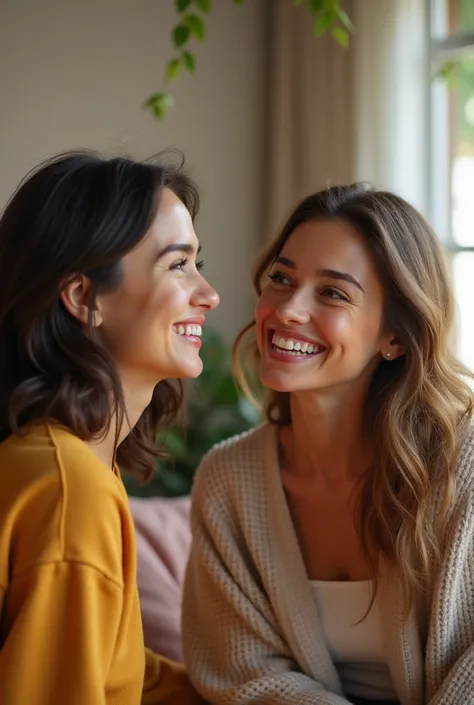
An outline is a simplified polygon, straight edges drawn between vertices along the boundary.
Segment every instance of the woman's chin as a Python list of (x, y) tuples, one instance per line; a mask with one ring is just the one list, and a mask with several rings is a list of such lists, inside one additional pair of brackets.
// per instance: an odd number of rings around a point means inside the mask
[(290, 375), (281, 374), (273, 372), (266, 372), (262, 369), (260, 376), (261, 382), (264, 387), (276, 392), (292, 392), (296, 390), (295, 382), (291, 379), (289, 379)]
[(173, 376), (178, 379), (192, 379), (196, 378), (200, 376), (203, 370), (203, 365), (202, 361), (198, 355), (197, 358), (193, 363), (189, 363), (185, 365), (181, 365), (177, 371), (177, 374)]

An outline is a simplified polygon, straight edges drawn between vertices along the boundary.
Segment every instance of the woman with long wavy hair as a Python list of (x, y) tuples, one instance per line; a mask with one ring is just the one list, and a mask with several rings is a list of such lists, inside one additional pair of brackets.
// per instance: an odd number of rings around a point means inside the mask
[(261, 398), (267, 423), (212, 450), (203, 461), (194, 484), (193, 541), (184, 599), (184, 645), (189, 674), (200, 692), (213, 703), (275, 705), (342, 705), (349, 702), (447, 705), (474, 702), (474, 434), (471, 422), (473, 403), (470, 375), (450, 352), (453, 297), (443, 252), (430, 226), (412, 206), (393, 194), (358, 184), (327, 188), (300, 203), (258, 261), (253, 282), (258, 296), (255, 319), (239, 336), (234, 353), (238, 376), (248, 395)]
[(200, 274), (199, 245), (192, 223), (199, 204), (197, 189), (179, 164), (142, 163), (123, 158), (104, 159), (92, 153), (72, 153), (56, 157), (27, 176), (7, 206), (0, 221), (0, 702), (4, 705), (189, 705), (201, 702), (181, 666), (145, 650), (136, 582), (136, 557), (133, 524), (119, 470), (126, 470), (146, 480), (162, 452), (156, 447), (157, 430), (174, 419), (182, 403), (181, 383), (168, 381), (200, 375), (199, 338), (206, 313), (218, 304), (218, 296)]

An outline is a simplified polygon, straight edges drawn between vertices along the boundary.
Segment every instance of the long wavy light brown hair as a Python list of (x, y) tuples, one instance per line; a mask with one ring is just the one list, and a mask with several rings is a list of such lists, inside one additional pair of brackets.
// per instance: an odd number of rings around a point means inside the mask
[[(381, 361), (373, 376), (366, 400), (364, 420), (374, 441), (375, 453), (374, 471), (368, 474), (361, 489), (358, 518), (360, 539), (365, 556), (376, 574), (378, 560), (383, 557), (398, 569), (409, 605), (416, 592), (427, 590), (442, 548), (443, 529), (455, 496), (455, 477), (460, 432), (474, 409), (473, 394), (469, 382), (473, 375), (450, 352), (454, 303), (448, 268), (444, 253), (430, 225), (410, 204), (392, 193), (376, 190), (364, 183), (329, 188), (308, 197), (297, 206), (276, 238), (266, 247), (256, 263), (253, 279), (255, 290), (260, 296), (263, 278), (295, 229), (306, 221), (344, 219), (365, 237), (372, 253), (385, 290), (385, 322), (405, 348), (405, 355), (394, 361)], [(268, 421), (281, 426), (291, 424), (290, 394), (266, 390), (263, 394), (258, 381), (259, 355), (254, 336), (255, 320), (239, 334), (234, 347), (235, 376), (252, 401), (262, 402)]]
[[(115, 425), (117, 438), (126, 414), (123, 390), (115, 363), (95, 333), (93, 315), (96, 294), (116, 289), (122, 281), (122, 260), (146, 235), (158, 210), (163, 189), (168, 187), (179, 197), (194, 219), (200, 206), (197, 187), (183, 170), (183, 156), (169, 153), (146, 163), (120, 157), (108, 159), (91, 152), (72, 152), (57, 156), (41, 165), (26, 177), (5, 208), (0, 223), (0, 441), (31, 420), (50, 418), (60, 421), (83, 440), (101, 437)], [(156, 386), (150, 403), (133, 429), (117, 449), (117, 464), (141, 479), (147, 479), (153, 470), (156, 458), (166, 454), (156, 446), (157, 430), (172, 423), (182, 406), (183, 396), (180, 381), (163, 380)], [(65, 309), (60, 297), (60, 287), (77, 273), (85, 274), (92, 282), (88, 330)]]

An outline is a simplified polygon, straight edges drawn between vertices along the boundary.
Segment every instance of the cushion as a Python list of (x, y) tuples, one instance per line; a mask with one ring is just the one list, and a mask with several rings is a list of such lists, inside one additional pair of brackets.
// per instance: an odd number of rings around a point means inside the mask
[(190, 497), (183, 498), (130, 498), (130, 505), (135, 524), (136, 534), (138, 567), (137, 578), (144, 632), (145, 645), (158, 653), (182, 662), (181, 621), (182, 594), (185, 572), (191, 544), (191, 536), (189, 520), (190, 508)]

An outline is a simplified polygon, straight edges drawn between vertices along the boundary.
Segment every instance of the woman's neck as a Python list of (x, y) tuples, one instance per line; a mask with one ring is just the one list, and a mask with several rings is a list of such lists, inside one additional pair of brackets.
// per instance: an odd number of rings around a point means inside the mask
[[(106, 434), (96, 439), (91, 439), (85, 443), (95, 455), (105, 464), (112, 469), (115, 463), (116, 453), (118, 447), (125, 439), (133, 429), (146, 408), (150, 404), (154, 390), (148, 386), (145, 388), (139, 389), (135, 387), (124, 388), (124, 396), (125, 406), (123, 418), (120, 419), (115, 415)], [(117, 429), (117, 423), (120, 423), (120, 429)]]
[(329, 486), (336, 483), (356, 480), (366, 473), (372, 462), (371, 444), (368, 440), (363, 425), (365, 394), (352, 392), (345, 395), (325, 394), (311, 392), (290, 394), (291, 424), (281, 435), (284, 455), (289, 456), (285, 458), (293, 473), (305, 475), (319, 475)]

